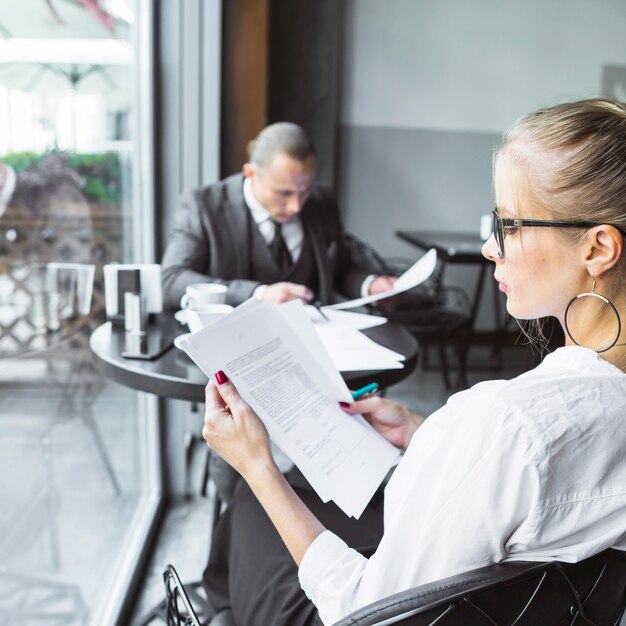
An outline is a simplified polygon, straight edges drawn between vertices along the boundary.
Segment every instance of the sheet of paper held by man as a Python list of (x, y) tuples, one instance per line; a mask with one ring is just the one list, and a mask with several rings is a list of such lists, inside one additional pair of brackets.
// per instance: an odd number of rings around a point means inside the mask
[(331, 371), (328, 358), (318, 358), (307, 347), (313, 340), (309, 333), (306, 345), (285, 321), (288, 310), (279, 312), (277, 306), (245, 303), (226, 318), (187, 337), (181, 342), (184, 350), (209, 377), (221, 368), (233, 382), (246, 402), (255, 410), (265, 424), (272, 440), (290, 457), (323, 500), (331, 499), (348, 515), (358, 518), (387, 473), (399, 458), (399, 452), (362, 419), (355, 419), (341, 410), (337, 402), (351, 400), (348, 388), (338, 382), (336, 371)]
[(392, 289), (387, 291), (376, 294), (323, 307), (322, 310), (331, 309), (337, 310), (354, 308), (396, 295), (414, 287), (420, 284), (429, 278), (433, 272), (436, 266), (437, 254), (435, 249), (431, 249), (425, 254), (396, 280)]

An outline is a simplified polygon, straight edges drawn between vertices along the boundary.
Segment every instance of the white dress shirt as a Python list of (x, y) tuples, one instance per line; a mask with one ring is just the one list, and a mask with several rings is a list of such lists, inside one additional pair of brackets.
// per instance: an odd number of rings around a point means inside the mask
[[(244, 199), (259, 230), (263, 238), (268, 245), (273, 241), (275, 233), (275, 225), (270, 214), (267, 210), (255, 197), (252, 192), (250, 180), (245, 177), (243, 187)], [(282, 225), (282, 235), (293, 262), (298, 260), (302, 251), (303, 239), (303, 228), (300, 218), (297, 214), (290, 221), (286, 222)]]
[[(269, 212), (256, 198), (253, 194), (250, 180), (245, 177), (243, 185), (244, 200), (250, 211), (253, 219), (267, 245), (273, 241), (276, 227)], [(289, 221), (282, 224), (282, 235), (294, 263), (299, 259), (302, 251), (304, 233), (301, 218), (297, 214)], [(369, 287), (377, 275), (371, 275), (366, 277), (361, 286), (361, 297), (369, 296)], [(253, 295), (260, 300), (267, 286), (261, 285), (255, 289)]]
[(305, 552), (299, 571), (301, 585), (318, 609), (324, 624), (333, 623), (353, 610), (395, 592), (496, 562), (514, 560), (576, 562), (612, 546), (626, 550), (626, 375), (591, 350), (576, 346), (561, 348), (546, 357), (540, 366), (510, 381), (499, 380), (481, 383), (466, 391), (454, 395), (418, 429), (385, 491), (384, 537), (377, 551), (368, 561), (329, 531), (322, 533)]

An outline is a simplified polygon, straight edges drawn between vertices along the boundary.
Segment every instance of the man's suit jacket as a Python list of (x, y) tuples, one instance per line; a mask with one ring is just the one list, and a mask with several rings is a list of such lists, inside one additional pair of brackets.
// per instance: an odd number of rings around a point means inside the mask
[[(253, 229), (257, 229), (243, 196), (243, 176), (239, 173), (212, 185), (194, 190), (183, 196), (174, 218), (174, 223), (162, 261), (162, 276), (165, 307), (177, 308), (187, 285), (198, 282), (216, 282), (228, 285), (226, 300), (228, 304), (237, 305), (251, 296), (258, 285), (277, 282), (276, 268), (267, 267), (259, 272), (259, 264), (266, 263), (266, 256), (255, 255), (252, 244)], [(357, 241), (344, 235), (336, 202), (328, 191), (316, 186), (300, 213), (305, 235), (311, 245), (317, 271), (317, 298), (323, 302), (332, 302), (334, 290), (349, 298), (358, 297), (361, 284), (367, 275), (384, 273), (383, 268), (368, 248)], [(257, 276), (256, 280), (251, 279), (253, 265)]]

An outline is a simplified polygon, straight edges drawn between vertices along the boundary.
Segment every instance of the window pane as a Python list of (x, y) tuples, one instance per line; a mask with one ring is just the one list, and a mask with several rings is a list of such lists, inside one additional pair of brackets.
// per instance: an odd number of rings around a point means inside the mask
[[(89, 333), (104, 321), (103, 264), (130, 261), (134, 229), (143, 213), (137, 181), (149, 169), (137, 155), (143, 154), (135, 127), (139, 115), (137, 59), (142, 45), (135, 32), (146, 17), (135, 0), (92, 2), (21, 0), (6, 6), (0, 17), (0, 162), (11, 167), (0, 166), (0, 477), (0, 586), (0, 623), (14, 623), (12, 610), (26, 623), (31, 612), (40, 616), (34, 623), (97, 624), (109, 604), (119, 604), (114, 586), (141, 546), (141, 525), (147, 526), (160, 494), (157, 472), (155, 415), (145, 397), (105, 380), (93, 367), (88, 345)], [(46, 622), (42, 614), (57, 614), (56, 622)]]

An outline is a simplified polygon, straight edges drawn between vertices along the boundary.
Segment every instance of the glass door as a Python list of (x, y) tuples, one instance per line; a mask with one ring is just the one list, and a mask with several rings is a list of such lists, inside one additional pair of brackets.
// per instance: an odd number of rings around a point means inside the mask
[(91, 624), (116, 624), (125, 604), (124, 596), (159, 507), (161, 494), (156, 406), (153, 399), (107, 381), (94, 369), (88, 347), (89, 334), (104, 321), (103, 264), (114, 262), (152, 262), (152, 224), (151, 3), (147, 0), (3, 0), (0, 21), (0, 504), (0, 623)]

